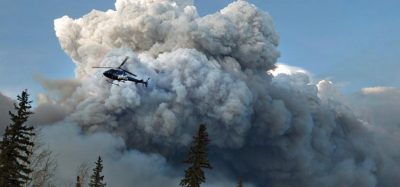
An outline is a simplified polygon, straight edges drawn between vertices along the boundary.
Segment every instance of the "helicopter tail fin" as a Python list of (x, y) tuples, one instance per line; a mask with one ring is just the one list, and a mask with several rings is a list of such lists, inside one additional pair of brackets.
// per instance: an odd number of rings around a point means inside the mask
[(128, 81), (131, 81), (135, 83), (136, 84), (142, 84), (147, 87), (148, 86), (148, 82), (150, 79), (149, 77), (146, 81), (142, 79), (139, 80), (132, 77), (128, 77)]
[(149, 78), (145, 81), (144, 82), (145, 87), (148, 87), (148, 81), (151, 79)]

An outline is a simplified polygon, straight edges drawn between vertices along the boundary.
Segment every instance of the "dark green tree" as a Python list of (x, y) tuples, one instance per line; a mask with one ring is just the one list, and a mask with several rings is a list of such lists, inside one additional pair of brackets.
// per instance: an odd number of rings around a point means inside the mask
[(34, 128), (26, 125), (29, 116), (34, 113), (30, 111), (31, 107), (31, 102), (33, 102), (29, 100), (29, 95), (25, 89), (21, 94), (17, 96), (18, 104), (14, 103), (14, 107), (16, 111), (15, 114), (10, 111), (9, 114), (11, 118), (11, 122), (9, 126), (7, 126), (5, 132), (4, 132), (2, 141), (0, 143), (0, 187), (18, 187), (22, 186), (30, 180), (29, 174), (32, 172), (32, 169), (28, 167), (30, 163), (29, 158), (32, 153), (31, 149), (34, 145), (32, 138), (36, 133), (33, 132)]
[(237, 187), (243, 187), (243, 183), (241, 178), (240, 177)]
[(91, 187), (102, 187), (106, 186), (106, 183), (103, 182), (104, 176), (101, 175), (102, 169), (103, 169), (102, 160), (100, 156), (99, 155), (97, 162), (95, 162), (96, 166), (93, 170), (93, 173), (90, 178), (91, 178), (89, 185)]
[(198, 129), (197, 135), (193, 137), (193, 141), (192, 143), (186, 159), (184, 163), (190, 164), (189, 168), (185, 170), (185, 177), (181, 180), (180, 185), (184, 187), (200, 187), (200, 184), (205, 182), (205, 178), (203, 168), (213, 169), (208, 160), (208, 149), (207, 147), (209, 143), (208, 135), (206, 127), (204, 124), (201, 124)]
[(78, 175), (77, 178), (76, 185), (74, 186), (78, 187), (82, 187), (81, 183), (80, 178)]

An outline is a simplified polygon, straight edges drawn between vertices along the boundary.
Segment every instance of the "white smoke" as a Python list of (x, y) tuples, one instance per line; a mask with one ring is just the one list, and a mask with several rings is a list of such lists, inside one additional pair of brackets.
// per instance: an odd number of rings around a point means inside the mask
[[(247, 1), (236, 1), (220, 11), (200, 18), (192, 1), (178, 0), (116, 0), (115, 10), (95, 11), (75, 20), (65, 16), (55, 21), (55, 31), (62, 47), (76, 65), (76, 79), (69, 81), (42, 81), (48, 93), (40, 96), (42, 102), (58, 108), (59, 119), (65, 119), (60, 124), (44, 128), (52, 148), (60, 155), (58, 176), (61, 183), (74, 178), (73, 172), (78, 160), (93, 160), (98, 155), (104, 155), (106, 180), (113, 186), (129, 186), (135, 184), (142, 186), (176, 186), (183, 171), (182, 161), (192, 137), (199, 123), (206, 123), (211, 140), (210, 160), (215, 169), (210, 174), (208, 185), (217, 186), (233, 186), (238, 178), (258, 186), (396, 186), (400, 181), (390, 173), (398, 173), (399, 153), (390, 146), (381, 146), (391, 140), (377, 134), (373, 125), (358, 120), (329, 81), (322, 81), (317, 84), (311, 82), (308, 73), (297, 68), (287, 68), (289, 72), (271, 73), (280, 54), (277, 50), (278, 40), (271, 17)], [(118, 66), (125, 57), (129, 57), (126, 68), (142, 78), (151, 77), (149, 88), (131, 83), (125, 83), (118, 86), (107, 83), (101, 75), (101, 71), (91, 66)]]

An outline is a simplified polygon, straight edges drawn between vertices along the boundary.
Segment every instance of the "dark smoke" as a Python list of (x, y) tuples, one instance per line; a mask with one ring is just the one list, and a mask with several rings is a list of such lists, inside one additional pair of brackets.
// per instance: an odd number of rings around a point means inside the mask
[[(176, 186), (183, 171), (181, 161), (199, 123), (206, 123), (212, 140), (210, 159), (215, 169), (209, 172), (208, 186), (233, 186), (239, 177), (255, 186), (398, 186), (400, 181), (393, 173), (399, 173), (399, 152), (394, 149), (397, 138), (387, 136), (373, 124), (360, 120), (335, 90), (333, 84), (327, 80), (312, 85), (306, 72), (288, 68), (280, 74), (273, 70), (278, 57), (278, 37), (270, 16), (246, 1), (236, 1), (217, 13), (200, 18), (191, 1), (179, 0), (117, 0), (115, 9), (106, 12), (94, 11), (76, 20), (66, 16), (55, 21), (55, 30), (61, 46), (76, 64), (76, 79), (72, 81), (43, 81), (48, 93), (42, 95), (42, 106), (49, 105), (48, 116), (55, 110), (59, 118), (47, 121), (64, 120), (43, 130), (53, 149), (60, 155), (60, 169), (57, 174), (61, 185), (73, 179), (78, 160), (94, 160), (98, 154), (104, 155), (106, 180), (110, 186), (129, 186), (136, 184), (143, 186)], [(150, 87), (146, 88), (132, 83), (126, 83), (119, 86), (109, 84), (101, 76), (101, 72), (91, 66), (117, 66), (125, 56), (129, 57), (126, 68), (143, 78), (151, 77)]]

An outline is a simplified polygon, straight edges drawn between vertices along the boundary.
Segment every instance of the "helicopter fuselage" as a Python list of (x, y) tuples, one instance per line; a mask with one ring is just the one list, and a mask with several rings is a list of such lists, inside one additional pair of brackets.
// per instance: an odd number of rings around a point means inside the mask
[(113, 80), (124, 81), (128, 81), (129, 79), (129, 75), (122, 70), (116, 69), (111, 69), (106, 71), (102, 74), (106, 77)]
[(123, 70), (119, 69), (111, 69), (106, 71), (102, 74), (106, 77), (110, 79), (124, 82), (127, 81), (135, 82), (137, 85), (137, 83), (144, 84), (147, 88), (147, 82), (149, 81), (145, 81), (141, 79), (140, 80), (135, 78), (132, 76), (131, 76)]

